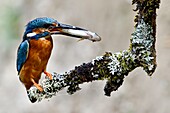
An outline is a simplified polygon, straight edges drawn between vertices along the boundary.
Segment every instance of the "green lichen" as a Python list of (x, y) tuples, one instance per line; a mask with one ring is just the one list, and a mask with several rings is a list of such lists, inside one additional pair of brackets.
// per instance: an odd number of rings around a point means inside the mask
[(156, 13), (156, 9), (157, 9), (159, 8), (160, 0), (133, 0), (132, 3), (132, 4), (136, 4), (136, 9), (133, 11), (137, 11), (137, 16), (136, 14), (134, 21), (136, 22), (136, 26), (138, 25), (138, 21), (139, 23), (142, 17), (143, 18), (145, 22), (149, 24), (153, 29), (153, 35), (155, 38), (156, 32), (156, 15), (157, 17)]
[(140, 20), (142, 21), (138, 23), (138, 27), (137, 25), (135, 32), (132, 35), (131, 44), (132, 46), (131, 51), (134, 56), (135, 54), (136, 60), (136, 61), (138, 65), (139, 66), (143, 67), (143, 68), (148, 74), (149, 75), (151, 76), (154, 71), (155, 71), (156, 65), (155, 61), (156, 61), (155, 51), (153, 51), (154, 49), (154, 43), (153, 30), (150, 25), (145, 23), (143, 19)]

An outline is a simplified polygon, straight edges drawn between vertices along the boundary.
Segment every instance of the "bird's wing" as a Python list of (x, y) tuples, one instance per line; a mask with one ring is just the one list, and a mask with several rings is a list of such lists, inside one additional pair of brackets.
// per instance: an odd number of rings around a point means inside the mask
[(28, 40), (26, 40), (22, 42), (19, 47), (17, 53), (17, 62), (16, 66), (17, 64), (17, 68), (18, 74), (19, 74), (22, 67), (26, 60), (28, 56), (29, 50), (29, 44)]

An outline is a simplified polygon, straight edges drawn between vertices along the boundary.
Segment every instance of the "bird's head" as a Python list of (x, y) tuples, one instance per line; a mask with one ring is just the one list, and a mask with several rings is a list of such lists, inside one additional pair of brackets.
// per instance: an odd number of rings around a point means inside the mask
[(57, 20), (51, 18), (45, 17), (41, 17), (43, 18), (37, 18), (31, 21), (27, 24), (23, 39), (25, 40), (28, 39), (36, 39), (38, 40), (40, 38), (47, 38), (51, 36), (51, 35), (55, 35), (59, 34), (63, 35), (70, 36), (83, 39), (88, 39), (92, 41), (99, 41), (101, 40), (100, 36), (97, 35), (97, 34), (82, 28), (70, 25), (63, 24), (58, 22)]

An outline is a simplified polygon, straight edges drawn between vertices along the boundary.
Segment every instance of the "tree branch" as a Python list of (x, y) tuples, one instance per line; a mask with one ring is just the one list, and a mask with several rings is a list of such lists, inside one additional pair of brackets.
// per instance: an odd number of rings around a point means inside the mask
[(136, 4), (136, 8), (135, 11), (137, 11), (137, 15), (135, 17), (135, 23), (136, 21), (135, 29), (130, 40), (130, 46), (128, 50), (123, 50), (123, 51), (112, 54), (111, 52), (106, 52), (103, 56), (99, 56), (92, 60), (91, 62), (85, 63), (79, 66), (76, 66), (73, 70), (66, 72), (62, 74), (53, 73), (53, 78), (54, 79), (50, 80), (47, 78), (43, 79), (42, 86), (44, 90), (45, 91), (41, 92), (37, 89), (34, 87), (27, 91), (29, 99), (32, 101), (30, 102), (40, 101), (43, 99), (47, 99), (52, 97), (52, 96), (56, 95), (56, 93), (66, 87), (68, 87), (67, 92), (67, 93), (72, 94), (81, 89), (79, 85), (84, 83), (87, 82), (91, 82), (97, 80), (102, 80), (107, 79), (106, 86), (105, 84), (104, 91), (106, 96), (110, 96), (112, 91), (116, 91), (122, 84), (126, 75), (137, 67), (143, 67), (146, 73), (150, 76), (152, 75), (156, 68), (156, 53), (155, 49), (156, 33), (156, 9), (160, 7), (159, 6), (160, 0), (133, 0), (131, 4)]

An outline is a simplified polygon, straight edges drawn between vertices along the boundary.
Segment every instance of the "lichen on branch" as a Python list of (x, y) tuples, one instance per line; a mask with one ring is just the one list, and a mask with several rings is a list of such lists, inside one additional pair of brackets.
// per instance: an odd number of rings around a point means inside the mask
[(159, 7), (160, 0), (133, 0), (132, 4), (136, 3), (137, 5), (136, 11), (138, 11), (135, 22), (137, 22), (135, 29), (130, 40), (130, 45), (129, 49), (119, 52), (112, 54), (111, 52), (107, 52), (103, 55), (97, 57), (91, 61), (75, 67), (74, 69), (64, 73), (64, 74), (53, 73), (53, 79), (51, 80), (47, 78), (44, 79), (41, 84), (44, 90), (45, 91), (41, 92), (37, 89), (34, 87), (27, 91), (29, 99), (32, 101), (30, 102), (40, 101), (43, 99), (48, 99), (55, 95), (61, 90), (66, 87), (67, 87), (67, 93), (72, 94), (81, 89), (79, 85), (84, 83), (86, 82), (90, 82), (98, 80), (102, 80), (106, 79), (107, 81), (104, 90), (106, 96), (110, 96), (112, 91), (116, 91), (122, 84), (124, 80), (125, 77), (133, 70), (138, 67), (142, 67), (150, 77), (154, 72), (156, 68), (156, 57), (155, 44), (156, 36), (155, 38), (156, 30), (156, 8), (160, 8)]

